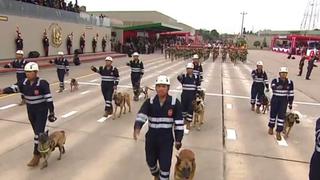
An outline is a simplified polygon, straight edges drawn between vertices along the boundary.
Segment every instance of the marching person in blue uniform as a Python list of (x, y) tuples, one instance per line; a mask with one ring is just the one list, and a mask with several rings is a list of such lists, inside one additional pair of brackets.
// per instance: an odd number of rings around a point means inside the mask
[(260, 111), (260, 107), (262, 102), (262, 99), (264, 95), (264, 90), (266, 86), (266, 91), (269, 92), (269, 88), (268, 79), (266, 72), (263, 69), (263, 63), (262, 61), (258, 61), (257, 64), (257, 69), (253, 70), (251, 74), (251, 75), (253, 79), (253, 83), (251, 87), (251, 110), (254, 111), (255, 109), (255, 105), (257, 106), (256, 111), (259, 115)]
[(139, 60), (139, 55), (136, 51), (132, 56), (133, 56), (133, 60), (129, 60), (131, 61), (127, 63), (128, 64), (126, 65), (131, 67), (131, 80), (133, 89), (134, 97), (134, 101), (138, 101), (139, 99), (139, 92), (141, 80), (144, 73), (144, 69), (143, 62)]
[[(182, 110), (183, 118), (185, 122), (187, 125), (186, 129), (190, 131), (190, 125), (193, 119), (193, 114), (192, 101), (195, 99), (197, 91), (200, 90), (200, 81), (199, 77), (193, 74), (193, 70), (194, 66), (193, 63), (188, 63), (186, 67), (186, 74), (181, 74), (177, 77), (178, 81), (182, 84), (182, 91), (181, 98)], [(186, 133), (188, 132), (187, 130)]]
[[(24, 69), (25, 65), (29, 62), (23, 59), (24, 52), (22, 50), (18, 50), (16, 53), (16, 59), (8, 64), (5, 65), (4, 68), (15, 68), (16, 70), (16, 74), (17, 82), (23, 82), (25, 80), (26, 76)], [(21, 95), (21, 99), (20, 105), (24, 105), (25, 103), (25, 101), (23, 95)]]
[(311, 159), (310, 163), (309, 180), (319, 180), (320, 178), (320, 144), (320, 118), (318, 118), (317, 122), (316, 120), (315, 138), (315, 147), (314, 152)]
[[(45, 80), (39, 78), (37, 74), (39, 70), (38, 64), (33, 62), (29, 62), (24, 68), (27, 77), (24, 81), (20, 81), (13, 85), (2, 90), (0, 90), (0, 94), (9, 94), (21, 92), (24, 96), (26, 101), (28, 117), (32, 127), (34, 134), (34, 145), (33, 156), (32, 160), (27, 165), (33, 167), (38, 165), (40, 158), (40, 154), (38, 150), (38, 140), (39, 134), (44, 132), (47, 121), (47, 118), (51, 122), (55, 122), (56, 118), (54, 114), (54, 108), (52, 96), (50, 90), (49, 83)], [(49, 116), (47, 115), (49, 110)]]
[(60, 93), (61, 92), (64, 90), (64, 79), (65, 75), (69, 76), (69, 63), (67, 59), (65, 58), (64, 57), (64, 53), (60, 51), (61, 52), (58, 52), (59, 57), (55, 58), (53, 62), (51, 59), (50, 63), (54, 63), (56, 65), (58, 78), (59, 80), (59, 86), (60, 88), (58, 92)]
[(112, 98), (114, 92), (117, 88), (117, 86), (119, 82), (119, 73), (117, 68), (113, 66), (112, 65), (113, 60), (112, 57), (108, 56), (105, 60), (105, 66), (101, 66), (98, 68), (91, 66), (91, 70), (101, 75), (101, 89), (105, 102), (105, 112), (104, 116), (107, 117), (113, 113)]
[(271, 88), (273, 91), (273, 95), (271, 100), (271, 104), (270, 119), (268, 126), (269, 126), (269, 130), (268, 132), (271, 136), (273, 133), (273, 129), (277, 123), (276, 136), (277, 140), (281, 140), (281, 132), (283, 131), (284, 123), (287, 107), (287, 105), (291, 111), (294, 98), (294, 86), (293, 81), (288, 79), (287, 77), (288, 73), (288, 68), (286, 67), (281, 67), (279, 73), (280, 78), (273, 79), (271, 84)]
[(194, 68), (193, 70), (193, 74), (198, 77), (199, 77), (200, 81), (200, 84), (203, 80), (203, 69), (201, 63), (199, 61), (199, 56), (196, 54), (194, 54), (192, 59), (193, 59)]
[[(143, 104), (138, 112), (136, 120), (134, 126), (134, 139), (137, 140), (137, 138), (143, 125), (148, 121), (149, 129), (145, 136), (146, 139), (145, 144), (145, 150), (146, 160), (152, 175), (153, 175), (155, 180), (169, 180), (171, 163), (172, 159), (173, 145), (175, 142), (175, 147), (178, 151), (182, 146), (181, 142), (183, 137), (184, 127), (184, 123), (182, 115), (181, 106), (180, 101), (174, 97), (168, 94), (169, 89), (170, 85), (170, 79), (166, 76), (161, 75), (157, 78), (156, 83), (156, 89), (157, 95), (147, 99)], [(174, 130), (174, 136), (173, 133), (173, 128)]]

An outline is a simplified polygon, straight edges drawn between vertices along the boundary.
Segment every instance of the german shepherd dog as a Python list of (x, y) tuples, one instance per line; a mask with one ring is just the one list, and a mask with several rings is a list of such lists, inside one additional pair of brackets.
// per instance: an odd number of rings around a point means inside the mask
[(42, 165), (41, 169), (46, 168), (48, 165), (48, 161), (47, 161), (52, 151), (53, 152), (57, 146), (59, 149), (60, 154), (59, 155), (58, 160), (61, 160), (62, 154), (66, 153), (65, 152), (64, 143), (65, 145), (66, 139), (65, 132), (63, 131), (56, 131), (49, 135), (47, 130), (46, 132), (42, 133), (39, 134), (39, 142), (38, 151), (39, 151), (42, 158), (44, 158), (44, 161)]
[(197, 93), (196, 98), (192, 101), (192, 105), (194, 114), (193, 117), (194, 115), (194, 126), (197, 127), (197, 130), (200, 130), (200, 126), (204, 123), (204, 104), (203, 97), (201, 97), (201, 94)]
[(264, 94), (263, 95), (261, 100), (262, 104), (261, 102), (262, 106), (262, 110), (263, 114), (265, 114), (267, 110), (268, 112), (270, 109), (270, 101), (268, 97)]
[(74, 78), (72, 78), (70, 82), (70, 92), (72, 92), (78, 90), (79, 86), (79, 85), (76, 79)]
[(294, 112), (287, 112), (286, 115), (284, 126), (283, 133), (286, 139), (287, 138), (288, 138), (290, 132), (295, 123), (299, 124), (300, 122), (300, 118), (298, 114)]
[(181, 150), (181, 151), (177, 157), (177, 161), (175, 165), (174, 172), (174, 180), (193, 180), (195, 174), (196, 168), (195, 155), (191, 150), (187, 149), (186, 149)]
[(113, 95), (113, 99), (115, 103), (115, 110), (113, 115), (113, 119), (115, 119), (116, 115), (116, 113), (119, 106), (120, 108), (120, 112), (118, 116), (118, 118), (120, 118), (122, 113), (122, 110), (124, 115), (126, 112), (126, 103), (129, 109), (129, 112), (131, 112), (131, 111), (130, 95), (129, 94), (125, 92), (121, 93), (122, 92), (117, 92)]

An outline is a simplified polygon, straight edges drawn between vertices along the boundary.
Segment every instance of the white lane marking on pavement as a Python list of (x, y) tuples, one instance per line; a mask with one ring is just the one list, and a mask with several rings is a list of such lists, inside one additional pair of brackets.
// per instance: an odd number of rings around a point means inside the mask
[(108, 115), (108, 117), (103, 117), (97, 120), (97, 122), (101, 122), (100, 123), (104, 122), (108, 119), (112, 117), (112, 115)]
[(61, 116), (62, 118), (66, 118), (71, 116), (77, 113), (79, 111), (72, 111), (68, 113)]
[(11, 108), (17, 106), (19, 104), (11, 104), (9, 105), (5, 105), (7, 106), (0, 107), (0, 110), (3, 110)]
[(230, 90), (226, 90), (226, 94), (230, 94)]
[(100, 80), (98, 79), (94, 79), (90, 81), (88, 82), (96, 82)]
[(232, 104), (226, 104), (227, 109), (232, 109)]
[(188, 135), (189, 134), (189, 130), (187, 128), (185, 124), (184, 129), (184, 134)]
[[(276, 140), (278, 141), (277, 142), (279, 146), (283, 146), (288, 147), (288, 145), (284, 137), (282, 135), (281, 138), (282, 136), (281, 141)], [(275, 136), (275, 138), (276, 138), (276, 137)]]
[(230, 140), (236, 140), (237, 138), (235, 129), (227, 129), (227, 139)]
[(82, 95), (83, 95), (87, 94), (92, 91), (88, 90), (83, 92), (79, 93)]

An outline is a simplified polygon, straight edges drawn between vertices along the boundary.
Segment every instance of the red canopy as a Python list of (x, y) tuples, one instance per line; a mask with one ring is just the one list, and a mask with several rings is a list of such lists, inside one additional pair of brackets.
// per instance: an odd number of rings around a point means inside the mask
[(159, 33), (160, 35), (167, 36), (189, 36), (192, 34), (189, 32), (182, 32), (178, 31), (180, 32), (167, 32)]

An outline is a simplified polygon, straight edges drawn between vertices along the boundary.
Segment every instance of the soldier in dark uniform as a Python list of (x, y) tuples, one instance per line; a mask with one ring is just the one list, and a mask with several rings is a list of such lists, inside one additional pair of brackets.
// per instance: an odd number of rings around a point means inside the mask
[(95, 53), (96, 52), (97, 42), (96, 38), (94, 37), (92, 41), (92, 45), (93, 53)]
[(320, 166), (320, 118), (318, 118), (317, 122), (316, 120), (315, 137), (315, 147), (314, 152), (311, 159), (310, 163), (309, 180), (319, 180), (320, 178), (320, 170), (319, 172)]
[[(34, 144), (33, 157), (31, 161), (27, 165), (31, 167), (34, 167), (38, 165), (40, 158), (40, 154), (38, 150), (38, 143), (39, 134), (44, 132), (47, 122), (47, 118), (51, 122), (55, 122), (56, 118), (54, 114), (54, 108), (52, 96), (50, 90), (49, 83), (45, 80), (38, 77), (37, 73), (39, 70), (38, 64), (33, 62), (29, 62), (24, 68), (27, 78), (23, 81), (15, 84), (2, 90), (0, 88), (0, 94), (10, 94), (19, 92), (23, 93), (26, 100), (27, 108), (28, 118), (31, 124), (34, 134)], [(49, 110), (49, 116), (47, 115)]]
[(317, 67), (317, 65), (315, 65), (315, 61), (316, 63), (318, 59), (319, 61), (319, 54), (317, 54), (317, 55), (313, 57), (313, 58), (308, 61), (307, 71), (306, 76), (306, 80), (311, 80), (310, 77), (311, 74), (314, 67)]
[(150, 98), (145, 101), (138, 112), (136, 120), (134, 126), (134, 139), (136, 140), (140, 133), (140, 131), (144, 124), (148, 121), (148, 131), (145, 136), (145, 150), (146, 160), (149, 167), (151, 173), (154, 177), (154, 180), (169, 180), (172, 157), (173, 147), (174, 143), (177, 150), (181, 149), (184, 130), (184, 122), (182, 116), (181, 105), (179, 100), (175, 97), (168, 95), (170, 85), (170, 81), (168, 77), (162, 75), (157, 78), (156, 83), (156, 89), (157, 95)]
[(23, 50), (23, 40), (21, 36), (21, 34), (19, 31), (16, 40), (15, 38), (16, 50)]
[(83, 34), (80, 38), (80, 48), (82, 53), (84, 53), (85, 43), (85, 37)]
[[(22, 50), (18, 50), (16, 53), (16, 60), (15, 60), (4, 66), (4, 68), (14, 68), (16, 69), (16, 73), (17, 83), (19, 82), (23, 82), (25, 80), (26, 76), (24, 69), (25, 65), (29, 62), (23, 59), (24, 52)], [(20, 105), (24, 105), (25, 104), (25, 100), (23, 94), (21, 94), (21, 100)]]
[(65, 58), (64, 57), (64, 53), (62, 52), (58, 52), (59, 57), (55, 58), (54, 61), (50, 61), (50, 63), (54, 63), (56, 65), (58, 78), (59, 80), (59, 86), (60, 88), (58, 92), (61, 93), (64, 89), (64, 79), (65, 75), (69, 76), (69, 63), (67, 59)]
[(67, 38), (67, 50), (69, 56), (71, 54), (72, 42), (72, 38), (70, 34)]
[(134, 97), (134, 101), (138, 101), (139, 100), (140, 90), (140, 85), (142, 77), (144, 73), (144, 69), (143, 62), (139, 60), (139, 55), (136, 51), (134, 54), (133, 52), (133, 60), (132, 60), (126, 64), (131, 67), (131, 80), (133, 89)]
[(104, 116), (107, 117), (113, 113), (112, 98), (112, 96), (114, 92), (117, 88), (117, 86), (119, 82), (119, 73), (117, 68), (112, 66), (112, 61), (113, 61), (112, 57), (108, 56), (105, 60), (106, 64), (105, 66), (101, 66), (98, 68), (91, 66), (91, 70), (101, 75), (101, 90), (104, 97), (105, 103), (105, 111)]
[(102, 51), (105, 52), (106, 44), (107, 41), (106, 41), (104, 37), (102, 39)]
[(303, 71), (304, 63), (306, 59), (306, 57), (307, 56), (303, 55), (299, 63), (299, 71), (298, 76), (301, 76)]
[(49, 51), (49, 40), (46, 33), (45, 32), (42, 40), (43, 47), (45, 52), (45, 56), (48, 57)]

